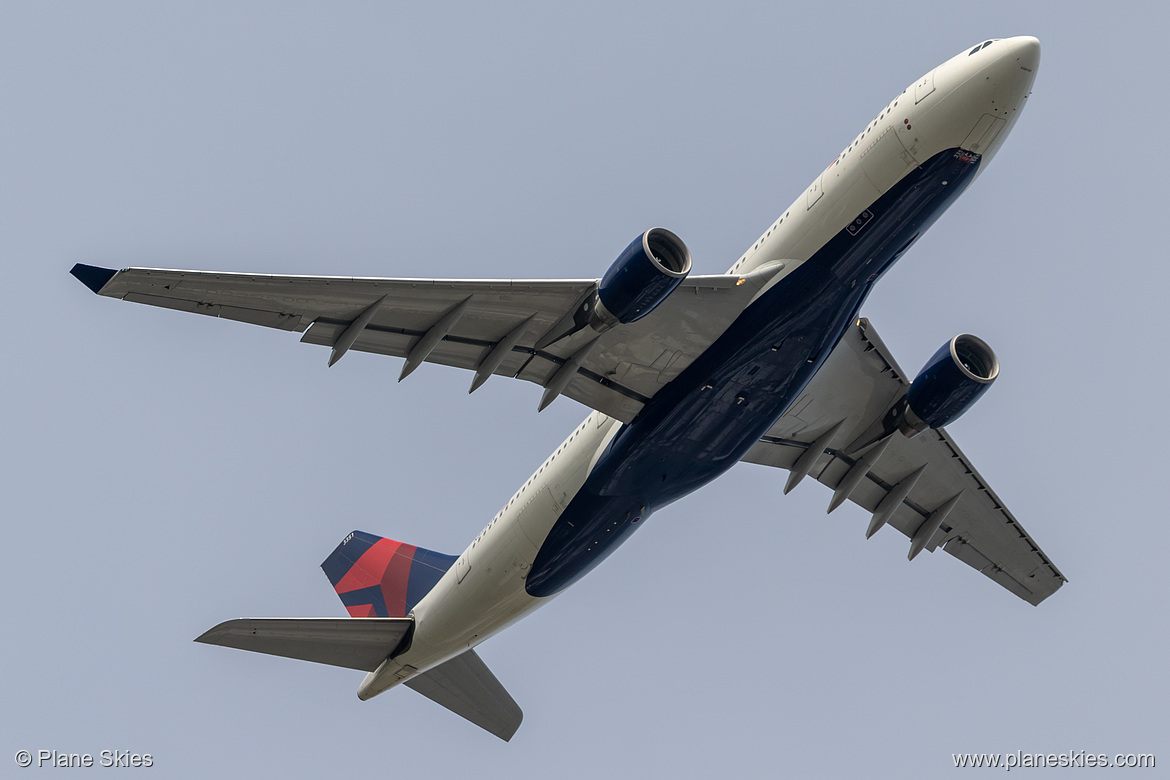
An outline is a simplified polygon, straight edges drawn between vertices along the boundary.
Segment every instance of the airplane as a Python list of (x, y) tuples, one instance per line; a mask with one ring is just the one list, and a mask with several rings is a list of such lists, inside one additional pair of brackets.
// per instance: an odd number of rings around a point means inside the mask
[(692, 253), (675, 233), (655, 226), (634, 239), (599, 280), (483, 280), (288, 276), (76, 265), (70, 273), (102, 296), (302, 333), (301, 342), (330, 347), (329, 367), (353, 350), (405, 358), (399, 382), (426, 361), (473, 371), (469, 393), (497, 374), (541, 385), (540, 411), (563, 394), (592, 410), (459, 555), (447, 555), (360, 531), (349, 533), (321, 565), (350, 616), (345, 618), (250, 618), (225, 621), (195, 641), (367, 671), (357, 693), (363, 701), (402, 683), (506, 741), (520, 726), (523, 712), (474, 650), (480, 643), (547, 602), (601, 563), (656, 511), (705, 485), (741, 461), (788, 470), (785, 494), (809, 475), (832, 490), (829, 513), (848, 500), (871, 512), (867, 538), (888, 526), (910, 538), (908, 559), (941, 549), (1036, 606), (1066, 581), (945, 431), (987, 390), (999, 374), (999, 360), (985, 341), (966, 333), (947, 340), (911, 382), (860, 309), (875, 283), (970, 185), (1003, 145), (1030, 94), (1041, 54), (1037, 38), (1024, 36), (984, 41), (939, 65), (897, 94), (723, 275), (692, 275)]

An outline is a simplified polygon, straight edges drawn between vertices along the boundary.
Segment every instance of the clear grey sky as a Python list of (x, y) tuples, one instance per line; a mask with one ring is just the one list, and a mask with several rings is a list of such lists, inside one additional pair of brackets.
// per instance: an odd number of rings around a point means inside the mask
[[(9, 776), (17, 749), (152, 753), (152, 776), (556, 777), (943, 777), (955, 752), (1152, 752), (1167, 767), (1166, 468), (1165, 251), (1166, 11), (1152, 3), (917, 3), (525, 4), (0, 2), (0, 6), (0, 256), (4, 273), (2, 532), (4, 641), (0, 645), (0, 775)], [(597, 277), (640, 230), (662, 224), (688, 241), (699, 273), (723, 272), (894, 94), (935, 65), (984, 38), (1036, 34), (1044, 49), (1033, 97), (1007, 145), (978, 182), (885, 278), (863, 312), (910, 371), (957, 331), (974, 332), (995, 346), (1004, 367), (998, 384), (950, 432), (1071, 582), (1035, 609), (941, 552), (906, 562), (907, 540), (892, 531), (865, 541), (866, 514), (852, 505), (825, 517), (830, 491), (810, 480), (783, 498), (784, 473), (747, 465), (659, 514), (601, 567), (551, 605), (483, 645), (480, 652), (527, 713), (519, 734), (506, 745), (405, 688), (359, 703), (360, 673), (193, 644), (193, 637), (228, 617), (344, 615), (318, 563), (354, 528), (457, 553), (587, 410), (564, 398), (538, 416), (539, 387), (497, 379), (469, 398), (465, 374), (427, 365), (398, 385), (399, 360), (354, 353), (327, 371), (327, 352), (284, 333), (99, 299), (66, 273), (74, 262), (287, 273), (440, 277)]]

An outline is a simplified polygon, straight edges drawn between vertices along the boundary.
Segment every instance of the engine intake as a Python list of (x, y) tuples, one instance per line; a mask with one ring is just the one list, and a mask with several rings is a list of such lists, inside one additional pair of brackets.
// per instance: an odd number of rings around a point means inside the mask
[(671, 231), (661, 228), (652, 228), (634, 240), (621, 254), (599, 282), (596, 302), (590, 316), (590, 324), (597, 330), (604, 330), (619, 324), (632, 323), (647, 315), (673, 292), (688, 274), (692, 266), (691, 253), (683, 241)]
[(914, 380), (907, 394), (905, 408), (897, 426), (908, 436), (913, 436), (925, 429), (945, 427), (966, 412), (990, 386), (999, 374), (999, 361), (990, 346), (980, 339), (970, 334), (961, 334), (954, 337), (934, 354)]

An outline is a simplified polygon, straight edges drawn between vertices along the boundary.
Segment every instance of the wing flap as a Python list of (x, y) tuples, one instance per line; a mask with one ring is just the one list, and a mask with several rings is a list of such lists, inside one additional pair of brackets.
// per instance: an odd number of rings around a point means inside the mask
[(467, 651), (424, 673), (407, 680), (404, 684), (435, 702), (506, 741), (510, 740), (523, 721), (522, 710), (474, 650)]
[[(909, 440), (897, 432), (891, 435), (888, 446), (847, 499), (876, 515), (885, 498), (904, 480), (914, 477), (913, 489), (884, 520), (912, 540), (934, 512), (959, 493), (963, 494), (924, 546), (931, 553), (939, 547), (1030, 603), (1039, 604), (1067, 581), (1013, 516), (945, 430), (929, 430)], [(843, 419), (841, 429), (812, 469), (809, 475), (835, 490), (866, 451), (885, 435), (883, 424), (887, 411), (905, 394), (909, 382), (869, 323), (863, 319), (850, 329), (824, 365), (792, 407), (744, 457), (745, 461), (789, 470), (819, 436)]]
[(370, 672), (395, 651), (414, 623), (412, 618), (250, 618), (225, 621), (196, 638), (198, 642)]

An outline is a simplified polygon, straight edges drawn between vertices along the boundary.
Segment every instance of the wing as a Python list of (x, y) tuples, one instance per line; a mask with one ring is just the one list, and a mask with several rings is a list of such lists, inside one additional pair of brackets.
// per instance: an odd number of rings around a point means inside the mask
[(928, 430), (913, 438), (887, 432), (887, 412), (902, 398), (910, 384), (866, 319), (860, 319), (848, 332), (800, 397), (743, 460), (790, 470), (786, 493), (808, 473), (834, 490), (830, 512), (847, 499), (874, 513), (867, 537), (888, 524), (912, 539), (909, 556), (912, 560), (921, 550), (943, 549), (1028, 602), (1038, 605), (1066, 581), (943, 429)]
[(562, 394), (627, 423), (655, 393), (712, 344), (781, 265), (774, 264), (744, 276), (691, 276), (650, 314), (636, 322), (598, 334), (582, 324), (582, 310), (596, 290), (597, 280), (444, 280), (263, 275), (135, 268), (117, 271), (80, 264), (71, 273), (100, 295), (302, 333), (301, 342), (332, 347), (330, 366), (350, 349), (406, 358), (401, 379), (424, 361), (473, 370), (472, 391), (494, 374), (522, 379), (546, 387), (540, 409)]

